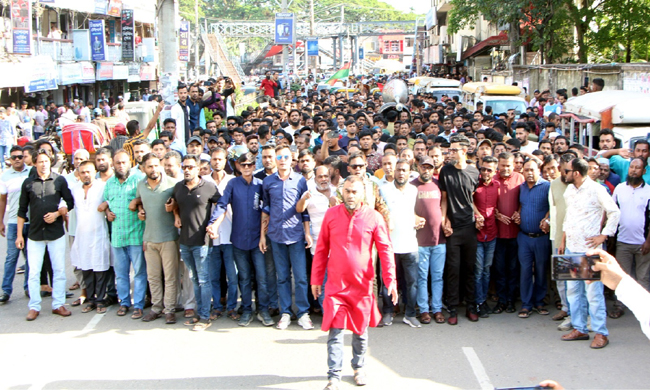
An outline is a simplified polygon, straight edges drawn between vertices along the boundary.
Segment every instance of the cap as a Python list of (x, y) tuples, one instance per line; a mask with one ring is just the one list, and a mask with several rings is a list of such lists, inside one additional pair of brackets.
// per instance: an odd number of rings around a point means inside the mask
[(124, 124), (123, 123), (119, 123), (115, 125), (114, 130), (114, 134), (117, 135), (127, 135), (127, 132)]
[(556, 132), (552, 132), (548, 134), (548, 137), (550, 140), (554, 140), (557, 136), (561, 135), (560, 134)]
[(210, 155), (209, 155), (205, 153), (201, 153), (199, 157), (200, 157), (200, 161), (208, 161), (208, 163), (211, 159)]
[(481, 146), (482, 144), (487, 143), (488, 143), (491, 149), (493, 145), (491, 140), (490, 140), (486, 138), (482, 140), (478, 143), (477, 148)]
[(419, 163), (421, 165), (429, 165), (433, 167), (434, 167), (434, 164), (432, 159), (428, 156), (422, 156)]
[(218, 142), (218, 137), (216, 136), (210, 136), (208, 140), (208, 143), (212, 141), (215, 142), (219, 143)]
[(597, 160), (599, 164), (604, 164), (608, 166), (610, 165), (610, 163), (609, 159), (605, 158), (601, 158), (603, 157), (597, 159)]
[(191, 142), (195, 141), (202, 145), (203, 145), (203, 141), (200, 137), (196, 136), (191, 136), (193, 137), (190, 137), (187, 143), (188, 146)]

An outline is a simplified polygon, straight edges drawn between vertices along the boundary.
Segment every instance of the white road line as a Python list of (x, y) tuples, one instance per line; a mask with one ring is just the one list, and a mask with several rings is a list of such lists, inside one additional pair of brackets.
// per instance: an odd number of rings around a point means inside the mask
[(475, 376), (482, 390), (493, 390), (494, 388), (478, 356), (472, 347), (463, 347), (462, 349), (471, 366)]
[(93, 317), (86, 326), (82, 329), (81, 333), (87, 333), (93, 330), (94, 330), (95, 326), (100, 322), (103, 317), (107, 315), (110, 310), (110, 306), (104, 314), (95, 314)]

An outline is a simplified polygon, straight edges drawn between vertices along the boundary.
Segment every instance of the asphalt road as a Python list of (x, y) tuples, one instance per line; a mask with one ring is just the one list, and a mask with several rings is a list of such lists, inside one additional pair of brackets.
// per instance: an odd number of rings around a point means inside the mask
[[(294, 322), (286, 332), (264, 327), (257, 320), (245, 329), (225, 317), (218, 320), (206, 332), (192, 332), (179, 321), (176, 325), (165, 325), (162, 319), (149, 323), (115, 315), (116, 307), (112, 306), (105, 315), (82, 314), (80, 307), (72, 308), (72, 317), (63, 318), (51, 314), (51, 298), (44, 298), (41, 314), (35, 322), (25, 322), (28, 300), (22, 293), (22, 275), (17, 275), (11, 300), (0, 308), (0, 389), (132, 389), (159, 388), (202, 389), (322, 389), (326, 383), (326, 334), (318, 329), (320, 317), (313, 317), (317, 330), (304, 331)], [(440, 388), (489, 389), (496, 387), (531, 386), (545, 379), (554, 379), (568, 389), (648, 389), (648, 370), (650, 343), (643, 335), (634, 316), (629, 312), (618, 320), (609, 320), (610, 345), (602, 350), (591, 350), (588, 341), (564, 342), (551, 317), (533, 314), (529, 319), (518, 319), (515, 314), (499, 314), (472, 324), (462, 316), (457, 326), (430, 324), (414, 330), (401, 322), (400, 315), (390, 327), (371, 329), (369, 354), (367, 359), (368, 389), (435, 389)], [(355, 388), (352, 380), (350, 336), (347, 335), (343, 389)], [(0, 238), (0, 252), (4, 257), (6, 241)], [(68, 287), (73, 281), (72, 271), (68, 269)]]

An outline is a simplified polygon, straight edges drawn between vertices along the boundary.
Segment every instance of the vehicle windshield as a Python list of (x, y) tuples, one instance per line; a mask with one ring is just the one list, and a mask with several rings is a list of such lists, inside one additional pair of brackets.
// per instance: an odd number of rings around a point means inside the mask
[(525, 102), (516, 100), (494, 100), (490, 99), (485, 102), (485, 106), (492, 106), (492, 112), (497, 113), (505, 113), (510, 109), (514, 109), (516, 115), (518, 115), (525, 112), (527, 107)]
[(438, 102), (440, 102), (443, 95), (447, 95), (450, 99), (454, 97), (454, 96), (458, 96), (460, 98), (461, 94), (460, 91), (452, 89), (447, 90), (445, 89), (433, 89), (435, 90), (431, 90), (427, 93), (431, 93), (434, 97), (436, 97)]

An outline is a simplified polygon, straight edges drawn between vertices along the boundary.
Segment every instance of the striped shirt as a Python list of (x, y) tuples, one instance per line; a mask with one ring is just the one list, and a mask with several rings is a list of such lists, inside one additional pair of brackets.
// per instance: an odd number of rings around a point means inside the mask
[(121, 248), (127, 246), (142, 245), (145, 223), (139, 220), (137, 212), (133, 212), (128, 209), (129, 203), (136, 198), (136, 194), (138, 182), (146, 176), (139, 171), (132, 171), (127, 179), (122, 184), (115, 175), (108, 180), (104, 192), (104, 200), (108, 202), (110, 210), (117, 216), (111, 225), (111, 245), (116, 248)]

